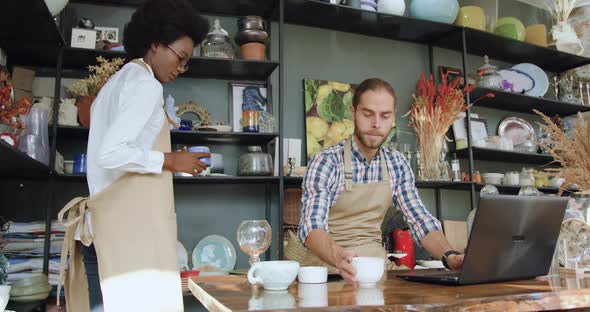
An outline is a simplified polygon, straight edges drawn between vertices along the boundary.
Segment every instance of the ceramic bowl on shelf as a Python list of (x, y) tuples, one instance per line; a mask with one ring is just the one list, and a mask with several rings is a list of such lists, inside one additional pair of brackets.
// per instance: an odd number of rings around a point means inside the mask
[(459, 5), (457, 0), (413, 0), (410, 6), (410, 15), (415, 18), (450, 24), (455, 21), (459, 10)]
[(486, 30), (486, 19), (485, 14), (482, 8), (477, 6), (462, 6), (459, 10), (455, 23), (458, 25), (484, 31)]
[(498, 173), (483, 173), (482, 176), (484, 183), (489, 184), (494, 184), (498, 185), (502, 184), (502, 179), (504, 178), (504, 174)]
[(519, 41), (524, 41), (526, 36), (525, 27), (521, 21), (513, 17), (504, 17), (498, 19), (495, 26), (494, 33), (501, 36)]

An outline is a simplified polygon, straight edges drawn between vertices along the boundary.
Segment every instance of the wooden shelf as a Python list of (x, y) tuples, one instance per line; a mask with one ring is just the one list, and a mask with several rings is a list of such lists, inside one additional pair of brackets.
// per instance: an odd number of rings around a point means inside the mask
[(300, 188), (302, 184), (303, 180), (303, 177), (295, 177), (285, 176), (283, 177), (284, 181), (284, 187), (287, 188)]
[(562, 72), (585, 65), (590, 64), (590, 58), (575, 55), (548, 48), (535, 45), (507, 38), (490, 33), (477, 30), (470, 28), (465, 28), (466, 32), (467, 46), (468, 53), (481, 56), (487, 55), (492, 59), (499, 60), (510, 63), (533, 63), (542, 68), (548, 71), (555, 72)]
[[(194, 8), (200, 12), (208, 14), (240, 16), (251, 15), (257, 15), (265, 17), (270, 17), (278, 5), (278, 1), (272, 0), (197, 0), (190, 0)], [(70, 2), (79, 3), (84, 3), (104, 5), (129, 6), (134, 7), (139, 6), (146, 0), (73, 0)]]
[(278, 184), (280, 179), (279, 177), (270, 176), (262, 177), (256, 177), (234, 176), (211, 176), (207, 177), (174, 177), (174, 184), (265, 184), (267, 183)]
[[(330, 4), (317, 0), (286, 0), (285, 18), (286, 22), (290, 23), (389, 39), (428, 44), (457, 51), (462, 51), (462, 27), (451, 24), (441, 23), (356, 9), (348, 6)], [(590, 64), (590, 58), (569, 54), (552, 49), (514, 40), (469, 28), (465, 28), (468, 53), (481, 56), (486, 55), (493, 59), (513, 63), (533, 62), (545, 70), (556, 72), (561, 72), (584, 65)]]
[(236, 132), (219, 132), (197, 131), (181, 131), (173, 130), (171, 134), (173, 144), (228, 144), (253, 145), (265, 145), (270, 143), (278, 137), (278, 133), (258, 133)]
[(416, 181), (416, 187), (424, 189), (441, 189), (464, 190), (470, 190), (472, 182), (467, 182), (459, 181), (461, 182), (443, 181)]
[[(264, 61), (237, 59), (230, 59), (199, 57), (192, 57), (188, 63), (189, 67), (188, 71), (178, 78), (193, 78), (254, 81), (265, 81), (274, 71), (280, 64), (274, 61)], [(86, 49), (66, 47), (63, 53), (62, 75), (66, 78), (82, 78), (87, 76), (87, 67), (96, 63), (96, 57), (101, 56), (107, 59), (117, 58), (118, 57), (128, 60), (126, 52)], [(57, 58), (57, 50), (48, 50), (43, 53), (39, 53), (39, 50), (32, 50), (26, 47), (20, 48), (15, 48), (15, 56), (11, 55), (11, 61), (17, 64), (33, 66), (48, 67), (55, 67)], [(55, 74), (50, 71), (44, 71), (40, 70), (39, 76), (51, 76)]]
[[(575, 114), (581, 112), (590, 111), (590, 106), (559, 102), (551, 99), (535, 97), (519, 94), (484, 88), (475, 88), (471, 94), (471, 100), (482, 99), (475, 104), (476, 107), (485, 107), (509, 111), (529, 113), (534, 114), (533, 109), (540, 111), (549, 116), (557, 115), (564, 116)], [(482, 97), (489, 93), (495, 94), (495, 98), (482, 98)]]
[(13, 147), (0, 139), (0, 176), (7, 177), (48, 177), (50, 173), (50, 168), (44, 164), (30, 157), (26, 154)]
[(390, 39), (421, 43), (431, 43), (454, 32), (458, 32), (461, 29), (453, 25), (406, 17), (373, 12), (352, 8), (348, 6), (331, 4), (317, 0), (286, 0), (285, 21), (288, 23), (334, 30)]
[[(501, 194), (508, 194), (517, 195), (522, 186), (497, 185), (493, 184), (498, 190)], [(547, 187), (541, 187), (536, 189), (546, 194), (557, 194), (559, 190), (557, 189), (559, 188)], [(487, 184), (476, 184), (476, 190), (479, 191)]]
[[(276, 133), (256, 133), (234, 132), (222, 132), (200, 131), (187, 131), (173, 130), (171, 133), (172, 144), (229, 144), (252, 145), (267, 145), (277, 138), (278, 134)], [(64, 126), (58, 126), (58, 138), (74, 138), (87, 140), (89, 131), (88, 128)]]
[[(547, 165), (553, 161), (553, 156), (536, 153), (513, 152), (496, 149), (481, 148), (479, 147), (473, 147), (473, 159), (475, 160), (498, 161), (516, 163), (523, 163), (541, 165)], [(469, 158), (467, 148), (455, 151), (456, 155), (461, 158)]]
[[(49, 46), (56, 46), (65, 45), (65, 41), (61, 35), (55, 22), (43, 0), (19, 0), (17, 1), (2, 1), (2, 17), (0, 20), (0, 44), (10, 55), (14, 47), (25, 46), (31, 49), (42, 45)], [(40, 50), (34, 51), (39, 54), (43, 54), (46, 51)]]
[[(210, 176), (206, 177), (173, 177), (174, 184), (263, 184), (267, 183), (278, 184), (279, 181), (279, 177), (270, 176), (262, 177), (229, 176)], [(81, 182), (86, 183), (86, 174), (58, 174), (58, 180), (64, 182)]]

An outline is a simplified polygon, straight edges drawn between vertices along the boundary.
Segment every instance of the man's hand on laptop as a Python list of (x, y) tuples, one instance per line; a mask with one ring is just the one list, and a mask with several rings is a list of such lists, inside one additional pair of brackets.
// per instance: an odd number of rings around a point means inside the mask
[(462, 268), (464, 260), (464, 255), (462, 254), (460, 255), (450, 255), (448, 258), (448, 265), (450, 266), (453, 271), (458, 271)]

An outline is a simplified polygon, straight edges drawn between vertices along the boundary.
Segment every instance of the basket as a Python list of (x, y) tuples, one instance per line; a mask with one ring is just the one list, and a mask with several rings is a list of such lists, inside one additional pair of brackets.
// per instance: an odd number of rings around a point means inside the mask
[(300, 208), (302, 193), (302, 188), (289, 188), (284, 191), (284, 199), (283, 220), (284, 224), (293, 225), (298, 225), (300, 220)]

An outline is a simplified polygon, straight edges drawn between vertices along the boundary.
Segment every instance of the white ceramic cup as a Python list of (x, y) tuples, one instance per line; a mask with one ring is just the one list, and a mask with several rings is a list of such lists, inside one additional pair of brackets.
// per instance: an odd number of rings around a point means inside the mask
[(260, 284), (267, 290), (283, 290), (287, 289), (297, 276), (300, 266), (298, 262), (294, 261), (261, 261), (263, 262), (258, 262), (251, 266), (248, 272), (248, 281), (252, 284)]
[(10, 295), (11, 286), (9, 285), (0, 285), (0, 311), (4, 311), (9, 301)]
[(356, 257), (352, 259), (352, 264), (356, 271), (357, 272), (356, 277), (358, 285), (362, 287), (370, 287), (375, 286), (378, 281), (380, 281), (383, 276), (385, 268), (385, 262), (383, 258), (375, 257)]
[(298, 279), (299, 283), (315, 284), (322, 283), (327, 283), (327, 278), (328, 272), (327, 267), (313, 266), (303, 267), (299, 268)]
[(299, 306), (302, 307), (316, 307), (316, 308), (328, 306), (328, 283), (314, 284), (309, 284), (299, 283), (298, 288)]
[(254, 296), (249, 300), (248, 305), (248, 310), (273, 310), (292, 309), (296, 307), (296, 299), (286, 290), (281, 291), (264, 291), (257, 297)]
[(360, 306), (380, 306), (384, 305), (384, 295), (382, 290), (376, 287), (361, 287), (357, 289), (356, 298), (357, 302), (355, 303)]
[(67, 174), (73, 174), (73, 170), (74, 162), (73, 160), (65, 160), (64, 163), (64, 173)]

